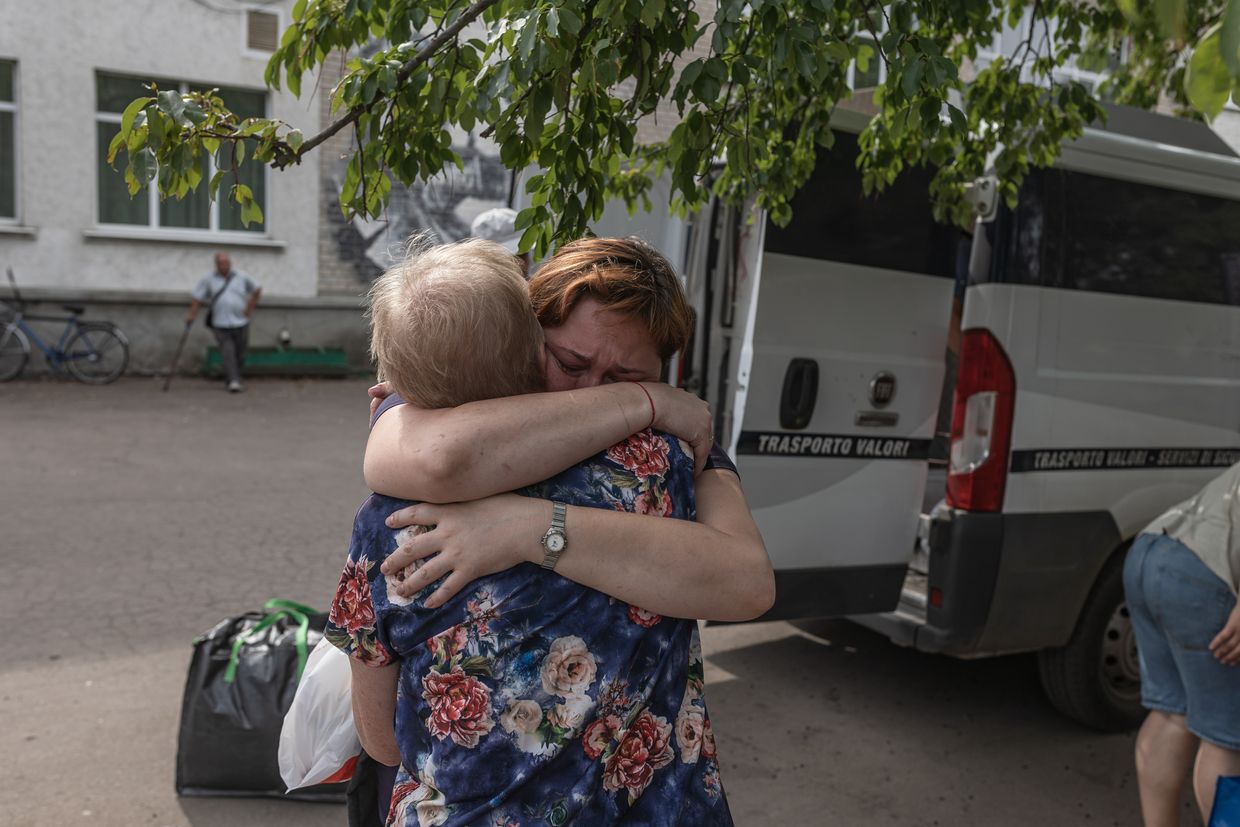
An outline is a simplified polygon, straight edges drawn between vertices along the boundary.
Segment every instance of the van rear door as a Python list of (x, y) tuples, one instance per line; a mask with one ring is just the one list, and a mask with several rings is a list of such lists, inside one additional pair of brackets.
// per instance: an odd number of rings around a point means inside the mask
[(914, 545), (942, 388), (955, 272), (967, 263), (967, 235), (932, 220), (928, 193), (929, 171), (912, 169), (879, 195), (864, 196), (856, 165), (856, 135), (837, 131), (833, 149), (821, 152), (813, 177), (794, 199), (792, 224), (783, 228), (767, 223), (739, 229), (731, 251), (745, 277), (735, 289), (739, 348), (735, 348), (734, 391), (721, 400), (730, 403), (730, 427), (721, 434), (738, 464), (742, 482), (776, 570), (778, 602), (769, 617), (826, 616), (888, 611), (896, 606)]

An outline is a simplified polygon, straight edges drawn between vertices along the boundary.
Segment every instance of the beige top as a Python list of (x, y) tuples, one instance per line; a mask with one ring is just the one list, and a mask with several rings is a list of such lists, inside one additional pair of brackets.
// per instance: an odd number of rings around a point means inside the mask
[(1171, 508), (1147, 527), (1144, 533), (1164, 533), (1183, 544), (1191, 550), (1236, 593), (1240, 595), (1240, 463), (1237, 463), (1207, 485), (1195, 496)]

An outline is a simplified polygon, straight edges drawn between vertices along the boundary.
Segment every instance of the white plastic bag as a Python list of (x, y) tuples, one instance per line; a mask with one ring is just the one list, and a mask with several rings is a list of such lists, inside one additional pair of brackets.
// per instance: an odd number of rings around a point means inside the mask
[(351, 672), (348, 656), (323, 638), (310, 653), (292, 703), (284, 719), (279, 742), (278, 757), (281, 776), (289, 790), (322, 783), (336, 783), (351, 778), (361, 750), (361, 745), (354, 726), (351, 702)]

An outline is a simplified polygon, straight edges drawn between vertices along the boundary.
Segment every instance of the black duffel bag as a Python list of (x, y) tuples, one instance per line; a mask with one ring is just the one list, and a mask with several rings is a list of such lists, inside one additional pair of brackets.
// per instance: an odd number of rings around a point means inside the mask
[(346, 783), (312, 786), (287, 793), (278, 765), (278, 745), (284, 718), (291, 704), (310, 649), (320, 640), (328, 616), (287, 600), (274, 599), (265, 603), (264, 612), (251, 612), (224, 620), (195, 640), (182, 705), (176, 767), (176, 793), (187, 796), (264, 796), (317, 801), (343, 802)]

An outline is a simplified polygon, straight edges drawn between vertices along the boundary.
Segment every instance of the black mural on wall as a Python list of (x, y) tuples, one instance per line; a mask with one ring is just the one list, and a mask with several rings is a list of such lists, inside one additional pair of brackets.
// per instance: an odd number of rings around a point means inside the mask
[(500, 163), (498, 148), (492, 141), (462, 133), (459, 142), (454, 140), (453, 148), (464, 162), (464, 170), (450, 164), (434, 181), (406, 187), (395, 183), (385, 215), (379, 220), (345, 220), (340, 210), (339, 193), (348, 158), (338, 160), (333, 173), (325, 178), (328, 220), (339, 258), (351, 266), (360, 281), (368, 284), (397, 258), (411, 235), (429, 231), (442, 241), (453, 241), (468, 237), (473, 219), (483, 211), (508, 204), (513, 174)]

